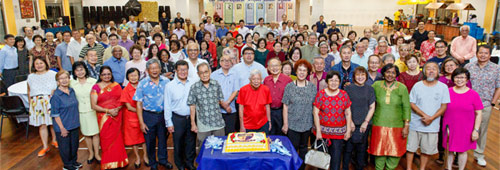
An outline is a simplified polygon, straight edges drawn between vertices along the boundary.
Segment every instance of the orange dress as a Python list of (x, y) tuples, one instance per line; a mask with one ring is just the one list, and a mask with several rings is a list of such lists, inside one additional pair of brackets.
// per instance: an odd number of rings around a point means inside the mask
[[(140, 128), (140, 125), (138, 117), (136, 112), (133, 112), (124, 107), (123, 116), (123, 132), (124, 144), (127, 146), (140, 144), (145, 142), (144, 134), (142, 132)], [(120, 102), (125, 103), (129, 103), (132, 107), (136, 108), (137, 102), (132, 99), (137, 89), (130, 84), (132, 83), (128, 83), (128, 84), (123, 90), (121, 95)]]

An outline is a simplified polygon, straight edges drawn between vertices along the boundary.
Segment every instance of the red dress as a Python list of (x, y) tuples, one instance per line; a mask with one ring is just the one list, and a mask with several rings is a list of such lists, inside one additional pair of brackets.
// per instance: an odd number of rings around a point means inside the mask
[(245, 45), (244, 42), (241, 46), (237, 44), (236, 43), (235, 48), (239, 49), (238, 50), (238, 58), (242, 57), (241, 56), (242, 50)]
[[(97, 112), (98, 123), (100, 131), (100, 144), (102, 152), (101, 169), (110, 169), (121, 168), (127, 166), (128, 162), (128, 158), (123, 141), (122, 131), (121, 133), (123, 111), (120, 111), (117, 116), (113, 117), (101, 112)], [(120, 99), (122, 91), (121, 87), (118, 83), (114, 82), (102, 89), (96, 84), (93, 86), (91, 94), (98, 95), (97, 104), (103, 108), (110, 109), (118, 107), (122, 105)]]
[[(345, 134), (347, 130), (347, 125), (345, 115), (345, 110), (350, 107), (352, 103), (347, 93), (343, 90), (339, 89), (339, 93), (334, 96), (327, 96), (325, 89), (318, 92), (315, 98), (313, 105), (319, 109), (319, 118), (320, 126), (323, 138), (328, 139), (343, 139)], [(317, 129), (313, 126), (313, 132), (315, 135)]]
[(420, 72), (416, 75), (411, 75), (406, 72), (402, 72), (397, 79), (398, 81), (402, 83), (407, 87), (408, 93), (410, 93), (412, 88), (418, 81), (423, 80), (423, 74), (424, 73)]
[[(144, 134), (142, 132), (140, 128), (140, 125), (138, 117), (136, 112), (133, 112), (129, 110), (124, 106), (123, 113), (123, 132), (124, 144), (127, 146), (135, 145), (140, 144), (145, 142)], [(132, 107), (136, 108), (137, 102), (132, 99), (135, 93), (136, 89), (136, 88), (131, 85), (131, 83), (128, 83), (128, 84), (123, 90), (121, 95), (120, 102), (125, 103), (129, 103)]]

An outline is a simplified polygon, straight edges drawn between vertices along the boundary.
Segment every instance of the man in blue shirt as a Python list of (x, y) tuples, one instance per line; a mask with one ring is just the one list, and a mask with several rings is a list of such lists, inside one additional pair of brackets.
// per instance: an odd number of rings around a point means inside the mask
[(117, 83), (122, 84), (125, 78), (125, 65), (127, 61), (126, 59), (122, 57), (123, 52), (121, 48), (119, 46), (115, 46), (112, 50), (112, 57), (106, 61), (105, 61), (103, 65), (105, 66), (109, 66), (112, 70), (113, 75), (114, 79)]
[(127, 24), (129, 28), (133, 28), (134, 34), (135, 34), (137, 33), (137, 29), (138, 25), (137, 21), (135, 21), (135, 17), (132, 15), (129, 16), (129, 22), (128, 20)]
[(321, 34), (324, 34), (324, 29), (328, 27), (327, 26), (325, 22), (322, 20), (324, 20), (324, 16), (322, 14), (319, 18), (319, 20), (320, 21), (316, 22), (317, 30), (317, 32)]
[(53, 54), (57, 57), (57, 61), (59, 70), (65, 70), (69, 72), (73, 71), (72, 70), (72, 63), (74, 62), (74, 58), (72, 57), (67, 56), (67, 51), (68, 45), (71, 39), (71, 33), (68, 31), (67, 31), (63, 33), (63, 42), (60, 43), (56, 48), (55, 54)]
[(18, 67), (18, 58), (17, 49), (18, 48), (14, 47), (15, 39), (13, 35), (12, 34), (8, 34), (4, 36), (5, 44), (6, 44), (0, 51), (0, 76), (3, 76), (4, 84), (5, 82), (6, 87), (8, 87), (13, 84), (14, 84), (15, 77), (17, 73)]
[(231, 113), (228, 113), (225, 109), (221, 107), (220, 110), (225, 123), (225, 135), (236, 131), (235, 127), (237, 122), (237, 113), (235, 105), (235, 99), (240, 87), (238, 77), (236, 73), (229, 71), (232, 66), (231, 56), (227, 55), (223, 55), (220, 59), (220, 64), (221, 68), (215, 71), (210, 75), (211, 79), (215, 80), (220, 84), (224, 98), (224, 102), (229, 105), (231, 109)]
[(254, 61), (255, 55), (253, 48), (249, 47), (245, 47), (247, 48), (244, 48), (242, 53), (243, 55), (243, 61), (237, 64), (233, 67), (232, 67), (230, 71), (235, 73), (238, 75), (238, 79), (240, 87), (240, 88), (250, 83), (250, 81), (248, 77), (250, 77), (250, 71), (256, 69), (257, 69), (262, 72), (262, 77), (267, 77), (268, 75), (267, 70), (264, 66), (259, 63)]
[(352, 80), (355, 68), (359, 67), (359, 65), (355, 63), (351, 62), (352, 53), (353, 53), (350, 47), (346, 46), (342, 46), (340, 49), (341, 62), (333, 66), (331, 70), (339, 72), (341, 77), (341, 82), (339, 86), (340, 89), (343, 89), (343, 87), (350, 84), (350, 83), (354, 81)]
[(221, 41), (219, 40), (223, 37), (225, 37), (228, 32), (229, 31), (227, 27), (225, 27), (224, 22), (222, 19), (221, 21), (219, 21), (220, 28), (218, 29), (217, 29), (216, 33), (216, 37), (219, 42)]
[(188, 95), (191, 86), (194, 82), (188, 78), (189, 68), (188, 62), (184, 60), (180, 60), (175, 63), (175, 68), (177, 76), (170, 82), (166, 85), (164, 97), (164, 112), (166, 125), (170, 133), (173, 133), (174, 149), (174, 161), (178, 169), (184, 169), (186, 168), (194, 170), (194, 160), (196, 155), (195, 150), (196, 138), (196, 134), (191, 131), (190, 108), (187, 104)]
[[(139, 82), (133, 100), (138, 102), (136, 107), (141, 129), (144, 133), (149, 161), (149, 165), (152, 169), (156, 169), (159, 161), (160, 165), (164, 166), (168, 169), (172, 169), (173, 165), (168, 162), (167, 141), (168, 136), (163, 116), (164, 104), (163, 106), (164, 92), (166, 85), (170, 80), (160, 75), (161, 73), (161, 65), (159, 60), (155, 59), (151, 59), (147, 61), (146, 66), (148, 72), (148, 76)], [(156, 141), (158, 138), (158, 163), (156, 160)]]

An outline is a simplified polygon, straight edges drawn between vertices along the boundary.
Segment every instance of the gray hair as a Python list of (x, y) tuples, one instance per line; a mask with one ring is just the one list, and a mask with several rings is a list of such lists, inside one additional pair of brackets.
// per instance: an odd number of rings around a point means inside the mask
[(462, 31), (460, 30), (466, 29), (470, 31), (470, 26), (466, 25), (462, 25), (459, 30)]
[(382, 58), (382, 61), (386, 61), (388, 58), (392, 58), (395, 62), (395, 56), (391, 53), (386, 53), (388, 54), (384, 54)]
[(210, 71), (210, 67), (208, 63), (203, 62), (201, 63), (200, 64), (196, 66), (197, 72), (199, 72), (199, 70), (202, 66), (206, 66)]
[(155, 58), (153, 58), (149, 59), (146, 63), (146, 69), (149, 69), (151, 65), (156, 63), (157, 64), (159, 65), (157, 66), (161, 66), (161, 64), (159, 60)]
[(324, 58), (320, 56), (316, 56), (318, 57), (314, 57), (313, 60), (313, 64), (317, 62), (315, 61), (318, 59), (320, 59), (324, 61)]
[(262, 79), (262, 75), (261, 71), (257, 69), (252, 69), (254, 70), (251, 70), (249, 78), (250, 79), (255, 75), (259, 75)]
[(385, 40), (382, 40), (378, 41), (378, 44), (385, 43), (387, 45), (389, 45), (387, 41)]

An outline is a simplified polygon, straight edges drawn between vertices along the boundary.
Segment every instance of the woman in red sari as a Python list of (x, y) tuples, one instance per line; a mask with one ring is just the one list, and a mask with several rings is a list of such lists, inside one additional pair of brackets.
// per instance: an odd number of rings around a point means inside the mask
[(128, 164), (128, 158), (126, 153), (121, 129), (122, 125), (122, 104), (120, 101), (122, 90), (120, 85), (114, 81), (111, 68), (107, 66), (103, 66), (100, 71), (99, 79), (92, 89), (91, 94), (91, 107), (97, 112), (98, 124), (100, 131), (100, 143), (102, 151), (101, 169), (112, 169), (124, 167)]
[(142, 143), (143, 152), (143, 156), (146, 166), (150, 163), (147, 154), (147, 150), (144, 135), (140, 128), (140, 126), (136, 108), (137, 102), (132, 99), (135, 94), (136, 88), (139, 82), (140, 74), (139, 70), (136, 68), (129, 68), (126, 73), (126, 78), (129, 82), (122, 92), (120, 101), (126, 106), (123, 110), (123, 130), (124, 144), (127, 146), (133, 146), (133, 150), (136, 157), (136, 160), (134, 164), (136, 168), (139, 168), (141, 164), (141, 160), (139, 154), (138, 148)]

